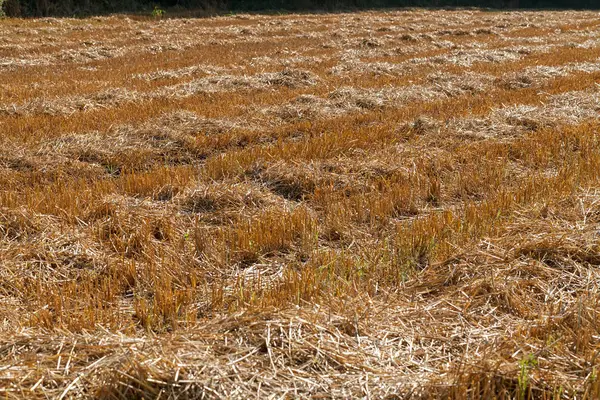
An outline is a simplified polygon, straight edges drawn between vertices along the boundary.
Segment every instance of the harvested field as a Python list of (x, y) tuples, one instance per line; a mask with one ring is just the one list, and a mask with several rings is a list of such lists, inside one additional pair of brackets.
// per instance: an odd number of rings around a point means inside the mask
[(0, 19), (0, 396), (7, 399), (86, 398), (119, 399), (257, 398), (598, 399), (600, 391), (600, 12), (490, 12), (474, 10), (440, 11), (409, 9), (383, 12), (267, 16), (241, 15), (203, 19), (155, 19), (121, 16), (81, 19)]

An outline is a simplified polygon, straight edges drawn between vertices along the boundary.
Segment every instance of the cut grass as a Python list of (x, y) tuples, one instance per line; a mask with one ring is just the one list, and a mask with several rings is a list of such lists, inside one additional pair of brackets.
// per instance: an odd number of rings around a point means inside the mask
[(599, 295), (600, 169), (597, 14), (590, 12), (547, 12), (491, 13), (475, 10), (417, 10), (280, 16), (243, 15), (197, 20), (181, 18), (157, 21), (123, 17), (82, 19), (0, 20), (0, 34), (8, 39), (0, 48), (0, 130), (4, 147), (0, 154), (0, 394), (8, 398), (217, 398), (282, 397), (385, 398), (598, 398)]

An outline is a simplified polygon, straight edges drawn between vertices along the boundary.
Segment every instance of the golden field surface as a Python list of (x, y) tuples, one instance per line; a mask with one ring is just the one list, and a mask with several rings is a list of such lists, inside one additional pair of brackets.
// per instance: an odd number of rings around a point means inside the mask
[(0, 393), (2, 399), (90, 398), (119, 399), (257, 398), (592, 399), (600, 397), (600, 18), (599, 12), (489, 12), (477, 10), (407, 10), (334, 14), (236, 15), (204, 19), (156, 19), (120, 16), (80, 19), (0, 20)]

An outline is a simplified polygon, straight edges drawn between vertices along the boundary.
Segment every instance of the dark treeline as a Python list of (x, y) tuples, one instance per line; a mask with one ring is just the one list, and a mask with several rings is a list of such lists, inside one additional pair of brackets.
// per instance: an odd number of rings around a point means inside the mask
[(197, 15), (207, 15), (232, 11), (268, 11), (272, 10), (287, 11), (309, 11), (313, 10), (338, 11), (372, 8), (419, 7), (484, 7), (504, 9), (511, 8), (600, 8), (600, 0), (0, 0), (3, 9), (8, 16), (78, 16), (122, 12), (149, 12), (156, 7), (181, 11), (188, 9), (194, 10)]

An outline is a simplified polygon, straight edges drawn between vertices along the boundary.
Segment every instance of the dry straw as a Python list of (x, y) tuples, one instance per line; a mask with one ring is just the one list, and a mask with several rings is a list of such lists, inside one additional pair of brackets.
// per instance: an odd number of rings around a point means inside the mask
[(159, 20), (121, 16), (79, 19), (0, 20), (0, 322), (0, 395), (8, 399), (255, 398), (588, 399), (599, 398), (600, 166), (598, 69), (600, 20), (596, 12), (490, 12), (406, 9), (342, 14), (236, 15), (205, 19), (171, 18)]

